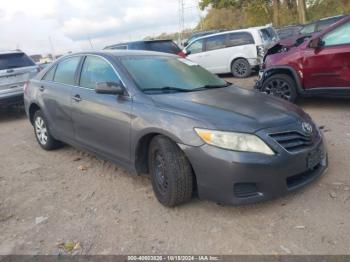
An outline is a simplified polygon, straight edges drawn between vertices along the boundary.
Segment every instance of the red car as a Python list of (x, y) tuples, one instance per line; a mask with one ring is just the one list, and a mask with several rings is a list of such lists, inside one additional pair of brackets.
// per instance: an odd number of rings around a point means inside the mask
[(269, 49), (264, 59), (263, 69), (260, 73), (260, 79), (256, 84), (255, 88), (267, 94), (277, 96), (293, 102), (300, 96), (312, 96), (316, 95), (337, 96), (350, 96), (350, 17), (346, 17), (328, 28), (319, 33), (312, 36), (305, 36), (297, 39), (293, 45), (284, 45), (278, 44)]

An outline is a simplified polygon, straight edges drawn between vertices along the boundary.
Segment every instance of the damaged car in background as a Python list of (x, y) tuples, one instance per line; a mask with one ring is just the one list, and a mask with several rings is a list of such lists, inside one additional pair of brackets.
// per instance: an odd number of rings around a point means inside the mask
[(276, 96), (292, 102), (295, 102), (298, 97), (318, 96), (332, 96), (339, 97), (350, 96), (350, 17), (346, 17), (339, 21), (335, 24), (321, 32), (313, 36), (304, 36), (297, 39), (293, 45), (283, 45), (280, 43), (269, 49), (265, 57), (260, 74), (260, 78), (257, 82), (255, 88), (260, 91), (267, 94)]

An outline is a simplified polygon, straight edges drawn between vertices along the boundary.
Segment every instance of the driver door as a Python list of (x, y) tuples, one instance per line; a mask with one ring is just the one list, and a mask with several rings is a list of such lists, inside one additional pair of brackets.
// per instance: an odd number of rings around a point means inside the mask
[(72, 116), (75, 133), (75, 140), (81, 145), (93, 151), (119, 161), (130, 162), (130, 135), (131, 121), (132, 99), (126, 95), (96, 94), (95, 89), (96, 83), (103, 82), (113, 82), (122, 83), (114, 67), (103, 57), (90, 55), (92, 56), (86, 56), (82, 65), (80, 77), (79, 86), (72, 89)]
[(304, 59), (303, 63), (304, 67), (304, 86), (307, 88), (335, 88), (350, 87), (350, 22), (348, 22), (323, 35), (321, 42), (321, 46), (315, 49), (309, 48), (305, 51)]

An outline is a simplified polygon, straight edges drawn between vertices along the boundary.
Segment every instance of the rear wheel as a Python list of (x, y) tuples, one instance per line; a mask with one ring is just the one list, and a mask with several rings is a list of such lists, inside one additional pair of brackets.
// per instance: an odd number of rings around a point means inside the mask
[(295, 102), (297, 98), (297, 93), (295, 85), (295, 81), (289, 76), (285, 74), (275, 74), (270, 77), (264, 81), (261, 91), (266, 94), (275, 96), (286, 100), (291, 102)]
[(44, 116), (40, 110), (39, 110), (35, 112), (34, 117), (33, 119), (35, 136), (39, 144), (43, 149), (48, 150), (52, 150), (57, 148), (61, 146), (61, 142), (60, 142), (52, 137), (48, 128), (47, 122)]
[(169, 139), (161, 135), (155, 137), (151, 142), (149, 152), (149, 163), (151, 179), (154, 192), (159, 202), (165, 206), (171, 207), (190, 201), (192, 195), (194, 178), (191, 166), (185, 155), (177, 145)]
[(246, 59), (240, 58), (242, 59), (238, 59), (233, 62), (231, 67), (231, 71), (234, 77), (241, 78), (245, 78), (250, 76), (252, 71), (251, 67), (249, 63)]

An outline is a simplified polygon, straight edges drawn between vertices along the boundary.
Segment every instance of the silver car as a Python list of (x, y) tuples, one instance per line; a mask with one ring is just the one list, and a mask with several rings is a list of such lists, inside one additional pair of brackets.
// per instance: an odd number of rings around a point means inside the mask
[(35, 64), (33, 60), (24, 53), (19, 51), (12, 51), (8, 52), (0, 52), (0, 106), (3, 105), (19, 104), (23, 103), (23, 87), (26, 81), (27, 81), (33, 77), (38, 73), (39, 69)]

